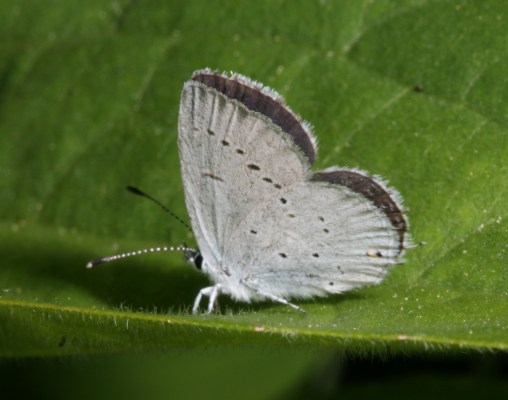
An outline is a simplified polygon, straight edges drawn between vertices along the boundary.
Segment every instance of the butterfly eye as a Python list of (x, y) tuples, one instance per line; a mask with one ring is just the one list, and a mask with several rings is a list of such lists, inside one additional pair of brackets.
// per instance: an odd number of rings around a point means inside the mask
[(184, 253), (185, 260), (186, 260), (188, 264), (195, 266), (198, 270), (202, 269), (203, 258), (199, 252), (200, 251), (194, 250), (189, 250)]
[(203, 269), (202, 268), (203, 258), (200, 253), (194, 259), (194, 266), (199, 270)]

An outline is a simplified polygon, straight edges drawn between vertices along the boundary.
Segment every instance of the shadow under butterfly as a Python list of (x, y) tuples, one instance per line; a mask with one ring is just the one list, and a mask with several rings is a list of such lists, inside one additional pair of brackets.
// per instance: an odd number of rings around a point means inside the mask
[(299, 118), (275, 91), (238, 74), (228, 75), (206, 69), (196, 71), (183, 87), (179, 115), (178, 143), (185, 200), (192, 228), (157, 201), (138, 189), (128, 187), (131, 192), (149, 198), (191, 229), (196, 239), (199, 250), (184, 246), (147, 249), (93, 260), (87, 264), (88, 268), (113, 260), (154, 251), (182, 251), (188, 261), (206, 274), (215, 284), (200, 290), (191, 311), (197, 313), (202, 297), (209, 296), (207, 313), (212, 312), (221, 293), (243, 302), (270, 300), (284, 304), (303, 312), (302, 308), (290, 302), (291, 298), (306, 299), (342, 293), (363, 286), (381, 283), (392, 265), (403, 263), (403, 252), (412, 246), (408, 232), (408, 222), (399, 193), (377, 176), (373, 177), (361, 170), (333, 167), (313, 173), (311, 166), (317, 156), (317, 143), (309, 124)]

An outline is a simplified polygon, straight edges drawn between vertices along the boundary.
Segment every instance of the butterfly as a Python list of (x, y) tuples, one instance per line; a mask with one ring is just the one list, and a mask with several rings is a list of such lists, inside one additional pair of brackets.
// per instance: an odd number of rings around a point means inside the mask
[[(209, 298), (207, 313), (213, 312), (219, 294), (226, 294), (239, 301), (246, 302), (269, 300), (284, 304), (303, 312), (291, 299), (307, 299), (337, 294), (368, 285), (380, 283), (393, 265), (403, 263), (403, 253), (411, 246), (408, 231), (408, 222), (399, 193), (380, 178), (357, 169), (334, 167), (314, 172), (311, 167), (317, 156), (317, 142), (310, 125), (292, 111), (277, 92), (240, 74), (228, 74), (205, 69), (195, 71), (183, 87), (179, 111), (178, 145), (185, 200), (192, 228), (199, 250), (185, 247), (167, 247), (145, 250), (92, 260), (87, 267), (124, 257), (153, 251), (180, 250), (185, 252), (187, 260), (207, 275), (214, 284), (199, 291), (193, 306), (192, 312), (197, 314), (203, 295)], [(131, 187), (131, 191), (161, 204), (141, 191)]]
[(202, 296), (209, 296), (208, 312), (212, 312), (218, 294), (225, 293), (239, 301), (248, 302), (269, 299), (304, 311), (287, 299), (304, 299), (342, 293), (352, 289), (381, 282), (391, 266), (402, 262), (402, 255), (409, 244), (408, 223), (399, 193), (378, 177), (372, 177), (360, 170), (334, 167), (314, 172), (310, 168), (317, 155), (317, 143), (310, 126), (292, 111), (277, 92), (239, 74), (225, 74), (206, 69), (195, 71), (183, 87), (179, 112), (178, 145), (185, 200), (192, 227), (199, 249), (199, 267), (215, 284), (200, 290), (192, 311), (197, 312)]

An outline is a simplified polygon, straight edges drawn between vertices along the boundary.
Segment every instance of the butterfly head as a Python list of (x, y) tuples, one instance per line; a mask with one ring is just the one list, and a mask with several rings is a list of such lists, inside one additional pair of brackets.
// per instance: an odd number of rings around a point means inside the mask
[(200, 250), (193, 249), (189, 249), (184, 252), (185, 261), (186, 260), (188, 264), (195, 266), (198, 270), (202, 269), (203, 258), (199, 251)]

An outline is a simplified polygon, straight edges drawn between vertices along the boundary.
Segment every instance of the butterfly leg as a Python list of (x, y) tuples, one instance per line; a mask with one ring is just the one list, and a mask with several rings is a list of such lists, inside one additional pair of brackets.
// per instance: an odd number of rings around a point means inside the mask
[(213, 310), (214, 306), (217, 302), (217, 297), (219, 293), (220, 289), (220, 285), (216, 285), (201, 289), (196, 298), (193, 305), (192, 312), (193, 314), (197, 314), (198, 309), (203, 296), (209, 296), (209, 302), (207, 310), (207, 314), (210, 314)]
[(213, 288), (209, 296), (209, 302), (207, 312), (209, 315), (218, 304), (217, 298), (220, 292), (220, 285), (216, 284), (218, 285), (213, 286)]
[(300, 312), (306, 314), (305, 310), (298, 306), (294, 304), (289, 302), (285, 299), (281, 297), (268, 293), (259, 290), (255, 290), (261, 295), (270, 298), (272, 301), (284, 304), (285, 305), (289, 306), (294, 309)]

